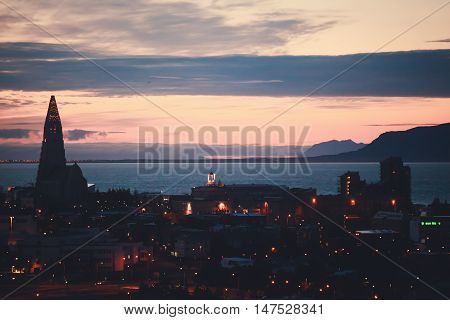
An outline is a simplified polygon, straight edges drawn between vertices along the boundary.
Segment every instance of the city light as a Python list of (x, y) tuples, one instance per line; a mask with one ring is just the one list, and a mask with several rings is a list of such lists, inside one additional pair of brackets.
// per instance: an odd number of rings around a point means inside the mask
[(187, 215), (191, 215), (192, 213), (192, 206), (191, 202), (188, 202), (186, 208), (185, 214)]

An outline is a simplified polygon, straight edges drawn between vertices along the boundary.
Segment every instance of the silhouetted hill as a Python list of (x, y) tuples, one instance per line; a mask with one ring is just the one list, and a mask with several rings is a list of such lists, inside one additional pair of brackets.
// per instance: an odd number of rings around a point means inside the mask
[(308, 157), (312, 157), (326, 155), (332, 155), (359, 150), (366, 145), (362, 143), (356, 143), (350, 139), (348, 140), (344, 140), (340, 141), (336, 140), (332, 140), (316, 144), (310, 147), (304, 154)]
[(404, 161), (417, 162), (446, 162), (450, 161), (450, 122), (436, 126), (420, 127), (413, 128), (405, 131), (387, 132), (382, 134), (371, 143), (359, 150), (335, 155), (313, 157), (308, 160), (312, 162), (350, 162), (379, 161), (390, 156), (400, 156)]
[[(357, 148), (364, 144), (357, 144), (350, 140), (340, 141), (334, 140), (314, 145), (310, 148), (298, 146), (291, 147), (287, 146), (271, 146), (272, 153), (265, 151), (265, 146), (216, 145), (210, 146), (217, 155), (233, 155), (235, 159), (257, 159), (254, 161), (269, 161), (274, 158), (278, 161), (298, 161), (295, 157), (303, 149), (310, 162), (377, 162), (389, 156), (401, 156), (404, 161), (421, 162), (431, 161), (440, 162), (450, 162), (450, 122), (439, 126), (417, 127), (409, 130), (383, 133), (371, 143), (358, 150), (349, 152), (341, 152), (347, 148)], [(71, 160), (100, 160), (115, 161), (127, 159), (132, 162), (137, 156), (138, 145), (133, 143), (81, 143), (75, 144), (67, 143), (66, 148), (66, 159)], [(37, 160), (40, 152), (40, 144), (30, 144), (26, 145), (14, 144), (0, 144), (0, 160)], [(188, 154), (182, 151), (186, 148), (194, 149), (195, 153), (189, 160), (200, 159), (208, 155), (205, 147), (202, 148), (198, 145), (183, 144), (178, 146), (181, 155)], [(159, 150), (161, 155), (157, 160), (180, 159), (174, 156), (173, 145), (161, 145)], [(268, 154), (272, 154), (272, 158), (264, 157)]]

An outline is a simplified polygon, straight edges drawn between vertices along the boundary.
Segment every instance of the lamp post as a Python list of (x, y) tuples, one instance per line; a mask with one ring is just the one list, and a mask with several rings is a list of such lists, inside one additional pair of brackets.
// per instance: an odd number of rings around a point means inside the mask
[(293, 216), (290, 214), (289, 213), (286, 217), (286, 225), (289, 225), (289, 219)]

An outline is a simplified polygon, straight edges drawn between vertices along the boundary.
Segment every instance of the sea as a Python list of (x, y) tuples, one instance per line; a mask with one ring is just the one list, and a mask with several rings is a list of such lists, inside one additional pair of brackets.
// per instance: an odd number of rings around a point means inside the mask
[[(207, 179), (207, 174), (211, 171), (216, 174), (216, 179), (225, 184), (277, 184), (289, 187), (316, 188), (319, 194), (338, 194), (338, 177), (348, 171), (358, 171), (362, 179), (370, 183), (379, 181), (379, 163), (313, 163), (308, 165), (293, 163), (217, 163), (208, 165), (200, 163), (179, 164), (170, 162), (153, 164), (121, 163), (79, 163), (84, 175), (89, 183), (95, 184), (96, 188), (101, 191), (105, 191), (111, 188), (124, 188), (141, 192), (164, 192), (170, 194), (189, 194), (192, 187), (204, 185)], [(412, 185), (412, 199), (414, 203), (429, 204), (436, 198), (450, 201), (450, 163), (405, 163), (411, 167)], [(9, 163), (0, 165), (0, 186), (4, 188), (10, 186), (26, 186), (31, 184), (35, 181), (38, 164)]]

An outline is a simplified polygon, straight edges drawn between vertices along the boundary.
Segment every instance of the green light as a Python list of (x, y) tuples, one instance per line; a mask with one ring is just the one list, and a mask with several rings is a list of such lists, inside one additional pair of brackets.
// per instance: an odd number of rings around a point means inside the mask
[(441, 224), (441, 222), (439, 221), (422, 221), (421, 224), (421, 226), (440, 226)]

